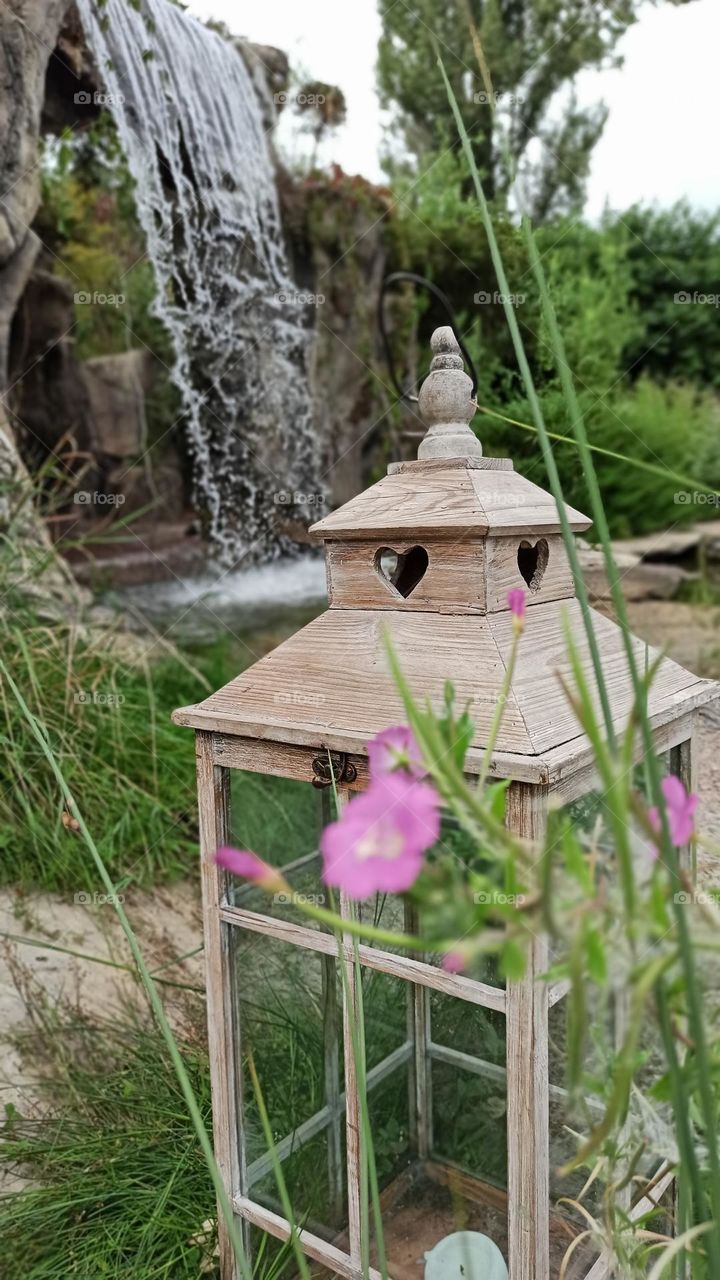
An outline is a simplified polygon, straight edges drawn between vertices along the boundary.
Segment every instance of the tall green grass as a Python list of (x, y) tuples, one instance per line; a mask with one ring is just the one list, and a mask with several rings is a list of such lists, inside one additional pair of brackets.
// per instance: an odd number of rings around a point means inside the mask
[[(9, 673), (23, 689), (71, 785), (81, 797), (98, 839), (98, 848), (113, 878), (145, 886), (187, 874), (196, 861), (196, 817), (193, 757), (187, 750), (187, 734), (170, 723), (169, 709), (195, 699), (210, 687), (206, 676), (171, 655), (152, 662), (133, 656), (132, 640), (82, 624), (45, 626), (27, 610), (21, 627), (17, 615), (0, 616), (0, 647)], [(97, 887), (96, 874), (77, 835), (63, 819), (65, 808), (56, 780), (5, 681), (0, 689), (0, 879), (3, 883), (75, 894)], [(217, 656), (204, 669), (221, 666)]]

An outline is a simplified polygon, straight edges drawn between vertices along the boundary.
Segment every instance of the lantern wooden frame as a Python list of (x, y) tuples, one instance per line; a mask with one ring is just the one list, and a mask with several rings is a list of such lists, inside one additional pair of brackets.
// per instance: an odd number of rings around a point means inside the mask
[[(509, 1259), (511, 1280), (551, 1280), (549, 1245), (550, 1200), (548, 1119), (551, 1090), (547, 1075), (549, 1009), (567, 994), (566, 983), (545, 984), (537, 979), (548, 968), (545, 942), (537, 938), (531, 946), (526, 977), (501, 989), (461, 975), (448, 974), (429, 963), (358, 944), (359, 964), (402, 979), (413, 986), (414, 1038), (377, 1067), (370, 1085), (413, 1056), (419, 1157), (428, 1157), (427, 1139), (421, 1136), (427, 1115), (425, 1073), (430, 1060), (437, 1055), (468, 1069), (467, 1056), (429, 1041), (426, 992), (433, 990), (504, 1013), (507, 1023), (508, 1190), (507, 1197)], [(225, 873), (213, 863), (215, 850), (229, 839), (229, 770), (240, 769), (310, 782), (316, 750), (198, 730), (196, 736), (207, 1001), (215, 1152), (225, 1186), (240, 1222), (256, 1226), (281, 1239), (289, 1239), (290, 1224), (251, 1197), (239, 1123), (242, 1089), (239, 1036), (235, 1016), (234, 981), (230, 959), (231, 933), (235, 928), (257, 932), (337, 961), (338, 945), (334, 935), (232, 905)], [(305, 1230), (301, 1242), (307, 1255), (350, 1280), (360, 1280), (358, 1101), (356, 1095), (345, 1104), (349, 1248), (346, 1252)], [(583, 765), (554, 786), (514, 779), (509, 788), (506, 819), (508, 828), (529, 839), (541, 839), (549, 795), (568, 803), (591, 790), (594, 775)], [(656, 731), (656, 750), (671, 752), (671, 770), (693, 786), (692, 714)], [(672, 1179), (668, 1173), (658, 1178), (632, 1211), (639, 1217), (662, 1198)], [(221, 1273), (223, 1280), (239, 1279), (228, 1236), (220, 1221)], [(351, 1041), (345, 1019), (343, 1052), (349, 1096), (355, 1076)], [(354, 949), (348, 938), (343, 946), (349, 990), (354, 987)], [(610, 1264), (601, 1258), (592, 1267), (585, 1280), (610, 1280)], [(365, 761), (360, 755), (348, 758), (362, 772)], [(351, 913), (352, 905), (343, 900), (341, 913)]]
[[(231, 948), (233, 930), (252, 931), (323, 956), (329, 968), (344, 962), (348, 999), (354, 1000), (354, 945), (331, 934), (232, 904), (226, 875), (214, 863), (215, 850), (229, 840), (229, 771), (241, 770), (310, 782), (331, 756), (338, 790), (346, 795), (368, 784), (366, 742), (371, 733), (400, 720), (399, 701), (381, 661), (380, 627), (387, 624), (416, 691), (437, 697), (446, 677), (456, 680), (461, 703), (472, 689), (473, 656), (483, 644), (494, 662), (486, 687), (495, 698), (511, 641), (511, 622), (505, 601), (507, 589), (520, 584), (518, 542), (527, 537), (549, 549), (551, 570), (529, 589), (528, 631), (535, 625), (538, 670), (554, 665), (562, 643), (558, 607), (566, 608), (577, 639), (583, 631), (553, 499), (515, 474), (507, 460), (486, 459), (467, 425), (474, 409), (451, 330), (435, 334), (433, 371), (422, 389), (421, 409), (430, 429), (420, 449), (420, 462), (391, 467), (389, 477), (314, 527), (326, 544), (331, 609), (204, 703), (175, 712), (174, 720), (196, 730), (208, 1022), (215, 1150), (224, 1184), (240, 1223), (289, 1239), (290, 1224), (252, 1198), (239, 1115), (242, 1105), (242, 1076)], [(548, 966), (546, 942), (534, 939), (524, 979), (501, 988), (445, 971), (428, 962), (359, 944), (359, 964), (404, 980), (412, 997), (412, 1029), (407, 1041), (370, 1072), (369, 1086), (406, 1061), (412, 1065), (416, 1148), (420, 1159), (430, 1155), (427, 1079), (434, 1056), (467, 1070), (469, 1056), (432, 1042), (427, 995), (434, 990), (505, 1014), (508, 1171), (507, 1209), (510, 1280), (551, 1280), (550, 1250), (548, 1012), (567, 993), (567, 984), (539, 981)], [(559, 700), (539, 708), (533, 667), (519, 681), (506, 738), (499, 738), (487, 775), (508, 781), (506, 822), (509, 829), (528, 840), (541, 841), (549, 800), (563, 805), (591, 792), (596, 782), (592, 747), (565, 714), (558, 732)], [(300, 1240), (307, 1255), (349, 1280), (360, 1280), (359, 1105), (347, 1010), (343, 1007), (344, 1100), (328, 1071), (326, 1106), (301, 1127), (308, 1133), (330, 1126), (334, 1135), (334, 1162), (339, 1162), (338, 1125), (345, 1114), (349, 1245), (346, 1250), (304, 1230)], [(694, 718), (698, 707), (716, 696), (716, 686), (666, 661), (648, 707), (655, 751), (671, 753), (671, 769), (692, 788)], [(633, 699), (618, 627), (597, 616), (602, 656), (611, 675), (613, 711), (622, 727)], [(377, 576), (378, 556), (390, 545), (402, 555), (420, 543), (427, 550), (425, 582), (407, 596)], [(329, 706), (289, 705), (298, 678), (315, 691), (330, 687)], [(227, 1230), (220, 1219), (221, 1280), (238, 1277)], [(638, 1217), (665, 1193), (672, 1177), (663, 1172), (633, 1211)], [(485, 723), (465, 756), (470, 777), (483, 767)], [(584, 1280), (608, 1280), (611, 1264), (601, 1256)], [(588, 528), (586, 517), (567, 509), (572, 529)], [(341, 915), (349, 917), (353, 905), (341, 898)], [(535, 704), (526, 716), (522, 697)], [(473, 1059), (473, 1071), (489, 1066)]]

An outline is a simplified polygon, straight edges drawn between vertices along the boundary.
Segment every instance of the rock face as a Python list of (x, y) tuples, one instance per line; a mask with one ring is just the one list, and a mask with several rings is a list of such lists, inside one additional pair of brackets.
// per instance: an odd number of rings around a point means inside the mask
[(389, 211), (389, 194), (360, 178), (349, 177), (336, 167), (330, 180), (310, 178), (296, 182), (280, 174), (280, 189), (285, 228), (290, 244), (293, 267), (299, 290), (307, 299), (308, 321), (314, 332), (311, 372), (311, 386), (317, 431), (332, 505), (340, 505), (361, 491), (367, 482), (368, 456), (373, 447), (379, 421), (387, 414), (391, 401), (384, 386), (380, 357), (372, 336), (377, 333), (377, 306), (387, 258), (385, 220)]
[(90, 405), (71, 337), (74, 315), (73, 292), (68, 282), (42, 269), (35, 269), (28, 280), (13, 321), (9, 359), (10, 403), (22, 454), (29, 467), (34, 470), (59, 453), (71, 454), (78, 460), (87, 455), (91, 445)]
[(0, 385), (7, 385), (9, 337), (12, 317), (40, 247), (38, 240), (30, 228), (39, 204), (40, 194), (37, 148), (48, 59), (47, 50), (55, 47), (67, 0), (15, 0), (13, 6), (0, 6), (0, 135), (3, 141), (0, 163), (0, 185), (4, 193), (0, 207)]
[(90, 448), (98, 459), (127, 459), (136, 457), (148, 446), (145, 415), (145, 400), (154, 383), (154, 362), (150, 352), (140, 349), (89, 359), (82, 364), (82, 376), (89, 405), (90, 433)]
[[(70, 0), (14, 0), (0, 6), (0, 189), (4, 193), (0, 202), (0, 386), (6, 387), (11, 326), (15, 310), (40, 250), (40, 242), (31, 227), (40, 203), (40, 176), (38, 160), (38, 139), (41, 131), (59, 130), (68, 124), (77, 124), (77, 111), (74, 120), (67, 119), (76, 93), (91, 93), (98, 86), (93, 82), (89, 58)], [(83, 114), (84, 123), (90, 124), (96, 109)]]
[[(41, 245), (31, 227), (40, 203), (38, 144), (44, 103), (54, 101), (53, 86), (59, 77), (72, 76), (82, 87), (85, 75), (84, 55), (79, 51), (73, 64), (61, 51), (48, 61), (48, 52), (56, 48), (69, 0), (13, 0), (0, 6), (0, 190), (4, 193), (0, 202), (0, 420), (0, 525), (6, 549), (3, 595), (6, 607), (18, 608), (21, 601), (32, 598), (35, 609), (50, 617), (66, 615), (69, 602), (80, 605), (82, 596), (65, 565), (52, 553), (46, 527), (33, 506), (31, 481), (18, 452), (16, 438), (22, 406), (12, 402), (10, 380), (11, 351), (17, 339), (16, 312), (34, 268)], [(40, 362), (50, 354), (46, 338), (39, 334)], [(65, 305), (60, 292), (53, 291), (55, 313)], [(29, 369), (33, 355), (25, 352), (23, 370)]]

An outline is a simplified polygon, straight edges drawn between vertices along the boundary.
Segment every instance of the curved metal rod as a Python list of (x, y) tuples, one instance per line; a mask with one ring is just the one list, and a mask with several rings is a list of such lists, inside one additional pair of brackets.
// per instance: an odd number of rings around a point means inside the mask
[(434, 296), (443, 308), (449, 320), (472, 380), (472, 397), (476, 397), (478, 381), (475, 367), (467, 348), (459, 332), (455, 319), (455, 314), (449, 300), (442, 290), (431, 281), (414, 272), (396, 271), (386, 276), (382, 282), (378, 304), (378, 326), (382, 341), (390, 379), (399, 398), (411, 402), (417, 402), (418, 396), (404, 389), (397, 378), (385, 322), (384, 300), (389, 288), (396, 283), (407, 281), (425, 289)]

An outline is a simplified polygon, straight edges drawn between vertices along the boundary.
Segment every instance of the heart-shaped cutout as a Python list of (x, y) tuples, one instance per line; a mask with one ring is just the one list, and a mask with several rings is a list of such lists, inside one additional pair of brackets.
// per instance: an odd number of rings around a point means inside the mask
[(416, 588), (426, 573), (429, 562), (428, 552), (421, 546), (417, 545), (401, 552), (389, 547), (382, 547), (375, 554), (375, 569), (379, 576), (390, 589), (407, 599)]
[(517, 555), (517, 561), (520, 572), (530, 591), (537, 592), (540, 588), (549, 561), (549, 547), (546, 539), (540, 539), (534, 545), (525, 540), (520, 543)]

